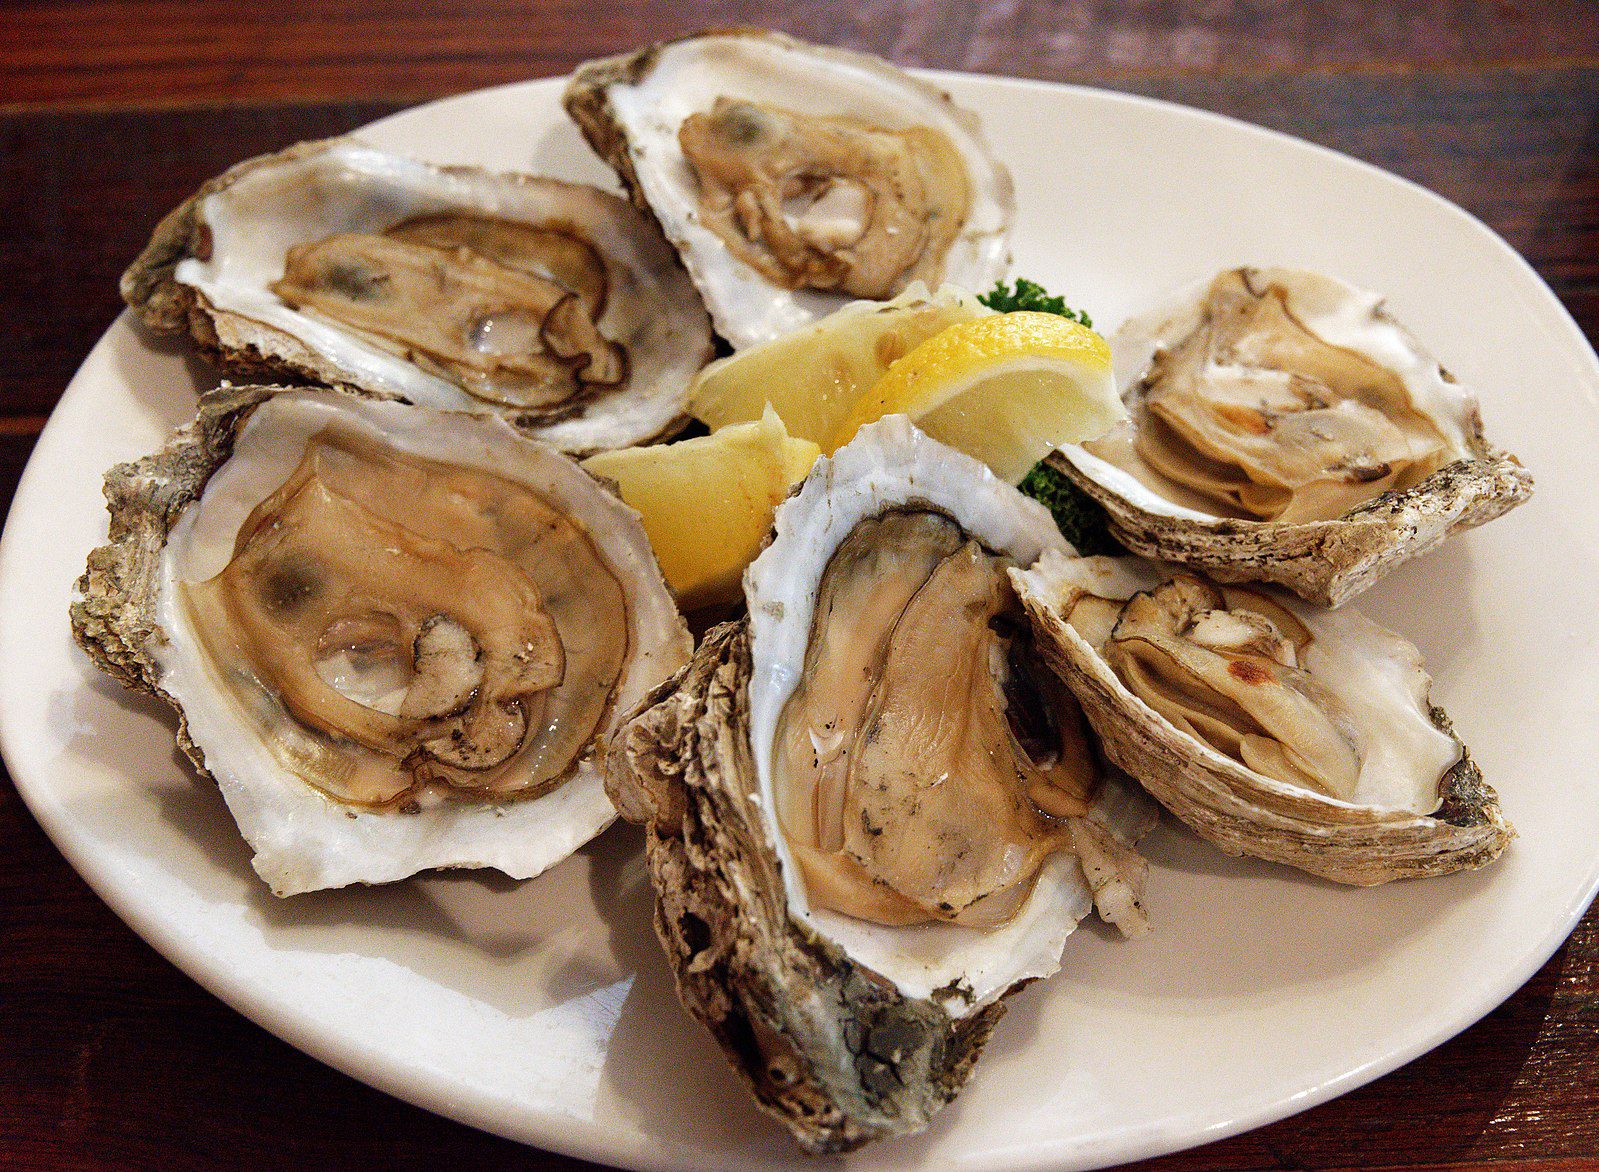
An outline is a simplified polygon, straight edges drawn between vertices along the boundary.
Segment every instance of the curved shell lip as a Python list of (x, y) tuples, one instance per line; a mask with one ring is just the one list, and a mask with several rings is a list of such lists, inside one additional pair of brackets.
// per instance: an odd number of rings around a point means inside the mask
[[(1428, 814), (1326, 797), (1260, 775), (1172, 725), (1124, 686), (1104, 659), (1055, 609), (1067, 560), (1048, 555), (1029, 569), (1010, 572), (1048, 662), (1078, 699), (1111, 761), (1137, 779), (1152, 796), (1198, 834), (1227, 851), (1285, 863), (1331, 881), (1360, 886), (1481, 867), (1496, 858), (1515, 836), (1489, 786), (1442, 709), (1426, 702), (1426, 714), (1432, 726), (1459, 745), (1459, 757), (1438, 781), (1438, 805)], [(1268, 795), (1276, 808), (1263, 809), (1258, 798)]]
[(647, 861), (657, 896), (655, 922), (684, 1006), (710, 1030), (763, 1109), (781, 1122), (813, 1154), (849, 1151), (869, 1141), (920, 1131), (964, 1086), (1005, 1006), (1000, 1000), (957, 1016), (935, 1000), (913, 997), (848, 955), (840, 945), (791, 914), (755, 787), (748, 734), (749, 623), (741, 618), (708, 631), (689, 665), (645, 699), (614, 740), (607, 762), (608, 784), (624, 817), (644, 824)]
[[(833, 551), (859, 522), (893, 508), (916, 507), (942, 512), (991, 549), (1029, 565), (1046, 550), (1071, 551), (1046, 509), (995, 477), (981, 462), (938, 444), (900, 415), (869, 425), (830, 458), (820, 459), (803, 486), (778, 509), (772, 540), (746, 571), (752, 666), (749, 683), (750, 731), (764, 829), (781, 864), (791, 917), (841, 947), (855, 961), (893, 981), (907, 997), (935, 998), (954, 1016), (962, 1016), (995, 1000), (1018, 982), (1055, 972), (1066, 937), (1092, 905), (1076, 858), (1062, 855), (1041, 875), (1024, 910), (1006, 927), (987, 933), (947, 923), (888, 929), (810, 907), (797, 877), (799, 871), (775, 826), (772, 748), (782, 710), (797, 686), (807, 647), (817, 587)], [(1009, 953), (1015, 962), (973, 979), (976, 958), (989, 947)], [(1137, 820), (1139, 811), (1123, 811), (1123, 826)]]
[(1047, 459), (1107, 511), (1112, 536), (1139, 556), (1200, 568), (1221, 582), (1267, 582), (1285, 587), (1306, 600), (1332, 609), (1365, 591), (1401, 563), (1435, 548), (1452, 534), (1492, 521), (1531, 496), (1533, 479), (1513, 455), (1487, 446), (1483, 457), (1458, 461), (1438, 470), (1407, 490), (1385, 493), (1337, 519), (1293, 523), (1213, 517), (1164, 502), (1159, 509), (1149, 506), (1155, 496), (1124, 472), (1073, 444), (1054, 453)]
[[(148, 327), (164, 333), (184, 332), (234, 377), (304, 381), (403, 396), (426, 407), (500, 413), (537, 439), (578, 454), (664, 439), (685, 426), (688, 382), (714, 354), (709, 318), (694, 286), (655, 225), (619, 197), (594, 187), (541, 176), (430, 164), (379, 150), (350, 136), (307, 142), (238, 164), (209, 182), (160, 222), (150, 242), (121, 278), (122, 296)], [(601, 332), (624, 334), (636, 361), (628, 385), (619, 392), (599, 395), (569, 414), (534, 417), (475, 398), (450, 381), (289, 307), (265, 287), (280, 275), (287, 246), (338, 231), (374, 229), (430, 212), (474, 212), (530, 223), (574, 225), (594, 237), (611, 277), (639, 286), (637, 298), (612, 298), (600, 320)], [(280, 214), (281, 201), (294, 199), (302, 187), (320, 191), (327, 229), (310, 233)], [(243, 204), (237, 226), (225, 225), (231, 204)]]
[[(603, 789), (603, 743), (633, 702), (686, 661), (691, 648), (688, 634), (665, 586), (636, 516), (556, 450), (532, 441), (496, 417), (439, 412), (392, 400), (327, 389), (225, 386), (202, 397), (200, 415), (159, 453), (109, 472), (106, 493), (112, 506), (111, 543), (93, 553), (73, 607), (74, 633), (91, 658), (127, 685), (159, 697), (177, 712), (179, 745), (201, 774), (213, 778), (255, 854), (252, 864), (278, 896), (358, 883), (386, 883), (427, 869), (491, 867), (524, 879), (555, 865), (608, 826), (616, 814)], [(595, 741), (564, 782), (539, 797), (518, 801), (427, 804), (413, 813), (371, 811), (342, 804), (288, 773), (261, 743), (240, 732), (229, 701), (207, 699), (220, 690), (214, 665), (190, 646), (193, 636), (170, 587), (185, 556), (202, 565), (211, 552), (185, 553), (181, 544), (209, 505), (235, 526), (253, 506), (249, 485), (223, 471), (231, 456), (319, 428), (334, 419), (370, 433), (409, 427), (430, 440), (429, 455), (507, 475), (507, 466), (551, 472), (550, 494), (568, 501), (587, 495), (582, 510), (616, 521), (617, 540), (603, 554), (619, 575), (628, 576), (637, 642)]]
[[(696, 189), (676, 139), (677, 128), (690, 112), (707, 107), (718, 93), (766, 101), (781, 82), (742, 82), (712, 91), (707, 77), (732, 50), (746, 47), (764, 57), (761, 65), (798, 84), (777, 103), (809, 114), (844, 114), (884, 120), (890, 129), (930, 123), (948, 134), (965, 162), (975, 197), (968, 227), (951, 246), (937, 281), (981, 290), (1003, 277), (1010, 264), (1009, 232), (1016, 215), (1014, 181), (984, 140), (979, 119), (935, 85), (875, 57), (839, 48), (814, 45), (782, 33), (747, 26), (692, 34), (579, 67), (567, 88), (563, 104), (592, 147), (617, 173), (636, 204), (659, 221), (704, 296), (719, 333), (737, 350), (791, 333), (849, 303), (853, 297), (816, 290), (777, 289), (752, 267), (733, 256), (715, 233), (697, 222), (693, 199), (676, 194)], [(894, 99), (917, 103), (925, 118), (891, 114)], [(827, 91), (818, 84), (820, 74), (840, 79)], [(656, 137), (647, 146), (634, 140), (647, 129)], [(674, 71), (694, 79), (673, 89)], [(648, 119), (663, 111), (658, 125)], [(657, 82), (668, 91), (657, 95)]]
[[(1005, 1012), (1004, 993), (1058, 969), (1064, 941), (1093, 904), (1087, 863), (1064, 853), (1054, 858), (998, 948), (1006, 968), (968, 977), (974, 930), (944, 924), (888, 929), (809, 909), (776, 824), (770, 778), (771, 732), (803, 666), (816, 587), (836, 546), (863, 520), (897, 507), (927, 507), (953, 518), (984, 543), (1030, 559), (1043, 549), (1068, 549), (1048, 513), (971, 458), (942, 447), (898, 415), (868, 426), (830, 458), (820, 460), (803, 485), (778, 510), (771, 542), (745, 573), (749, 615), (709, 630), (686, 668), (643, 698), (612, 740), (606, 781), (622, 815), (645, 826), (647, 860), (657, 894), (655, 922), (685, 1007), (709, 1028), (758, 1099), (812, 1153), (842, 1152), (872, 1140), (919, 1131), (965, 1084), (994, 1025)], [(1092, 813), (1097, 830), (1122, 840), (1136, 837), (1152, 823), (1151, 804), (1132, 787), (1111, 787)], [(782, 662), (783, 647), (799, 657)]]
[[(1344, 329), (1365, 322), (1368, 336), (1342, 334), (1338, 343), (1394, 370), (1416, 398), (1447, 414), (1446, 438), (1459, 457), (1405, 490), (1384, 492), (1335, 519), (1289, 522), (1224, 517), (1176, 504), (1079, 445), (1065, 445), (1050, 457), (1051, 463), (1107, 510), (1113, 535), (1131, 551), (1145, 557), (1197, 567), (1222, 582), (1263, 581), (1283, 586), (1308, 601), (1333, 608), (1366, 590), (1398, 564), (1432, 549), (1452, 534), (1486, 523), (1524, 502), (1533, 491), (1532, 477), (1515, 458), (1484, 439), (1476, 397), (1448, 379), (1434, 357), (1386, 312), (1384, 298), (1322, 274), (1266, 267), (1246, 270), (1268, 282), (1287, 283), (1305, 319)], [(1145, 369), (1157, 349), (1190, 333), (1198, 324), (1198, 303), (1211, 281), (1207, 279), (1185, 286), (1117, 329), (1112, 345), (1124, 401), (1135, 407)]]
[[(1439, 426), (1452, 450), (1461, 457), (1480, 453), (1481, 427), (1478, 397), (1449, 377), (1424, 345), (1388, 311), (1386, 297), (1321, 272), (1277, 266), (1243, 265), (1216, 275), (1243, 274), (1249, 287), (1277, 288), (1285, 293), (1296, 317), (1321, 337), (1336, 336), (1337, 344), (1396, 374), (1416, 404)], [(1181, 286), (1149, 309), (1128, 319), (1116, 330), (1113, 342), (1116, 378), (1124, 395), (1134, 394), (1156, 352), (1190, 335), (1201, 323), (1201, 306), (1215, 276)]]

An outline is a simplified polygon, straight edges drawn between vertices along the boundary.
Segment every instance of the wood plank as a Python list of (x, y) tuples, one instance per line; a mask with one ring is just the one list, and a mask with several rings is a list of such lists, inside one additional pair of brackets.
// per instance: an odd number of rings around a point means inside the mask
[(0, 432), (0, 495), (0, 500), (4, 500), (8, 507), (15, 493), (17, 485), (37, 438), (38, 426), (35, 419), (28, 428), (14, 433)]
[(0, 286), (0, 379), (0, 415), (48, 414), (89, 349), (122, 309), (117, 280), (144, 246), (159, 219), (208, 179), (241, 159), (306, 139), (343, 133), (398, 108), (393, 103), (342, 103), (334, 106), (288, 105), (262, 109), (226, 108), (166, 113), (132, 112), (0, 113), (0, 270), (9, 276)]
[(713, 26), (759, 24), (879, 54), (905, 64), (1089, 82), (1157, 76), (1247, 76), (1358, 71), (1478, 70), (1535, 63), (1599, 64), (1599, 7), (1548, 0), (1425, 0), (1401, 5), (1351, 4), (1341, 0), (1264, 5), (1247, 0), (1157, 0), (975, 3), (971, 0), (783, 0), (715, 0), (697, 5), (649, 2), (599, 6), (566, 0), (529, 7), (514, 0), (425, 0), (415, 3), (326, 0), (316, 5), (265, 6), (241, 0), (101, 0), (92, 4), (34, 0), (0, 7), (0, 94), (11, 103), (73, 104), (426, 98), (467, 89), (566, 72), (581, 60)]

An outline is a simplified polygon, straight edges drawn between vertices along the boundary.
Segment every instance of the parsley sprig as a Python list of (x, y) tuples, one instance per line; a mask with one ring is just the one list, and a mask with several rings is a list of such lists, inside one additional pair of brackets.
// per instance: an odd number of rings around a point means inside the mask
[(1046, 460), (1035, 465), (1017, 487), (1022, 493), (1037, 500), (1049, 509), (1060, 531), (1079, 553), (1085, 556), (1123, 554), (1125, 549), (1110, 535), (1108, 516), (1103, 508)]
[(987, 293), (978, 295), (978, 300), (986, 306), (999, 312), (1030, 311), (1056, 314), (1077, 322), (1087, 328), (1092, 328), (1092, 320), (1086, 311), (1068, 307), (1064, 297), (1050, 295), (1041, 285), (1024, 277), (1017, 277), (1013, 287), (1002, 281), (996, 282), (995, 287)]

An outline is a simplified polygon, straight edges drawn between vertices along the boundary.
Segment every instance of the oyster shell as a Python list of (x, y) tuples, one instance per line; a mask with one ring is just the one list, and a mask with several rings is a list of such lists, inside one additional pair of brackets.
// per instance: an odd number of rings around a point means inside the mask
[(692, 646), (636, 517), (568, 459), (489, 416), (448, 413), (337, 391), (227, 386), (203, 396), (198, 417), (160, 452), (107, 474), (111, 542), (92, 553), (71, 613), (76, 637), (95, 662), (126, 685), (166, 700), (179, 713), (178, 743), (200, 772), (214, 778), (254, 853), (255, 870), (281, 895), (349, 884), (386, 882), (434, 867), (492, 867), (525, 878), (551, 866), (608, 825), (615, 814), (601, 786), (602, 745), (626, 708), (686, 661)]
[(682, 39), (584, 65), (566, 90), (565, 106), (595, 150), (615, 169), (636, 202), (656, 217), (702, 291), (718, 331), (737, 349), (785, 335), (857, 298), (888, 299), (916, 280), (985, 289), (1005, 273), (1014, 200), (1010, 176), (988, 149), (975, 116), (955, 106), (948, 95), (876, 58), (757, 30), (737, 30)]
[(1029, 570), (1010, 572), (1047, 660), (1078, 698), (1108, 757), (1194, 830), (1226, 851), (1282, 862), (1337, 882), (1363, 886), (1484, 866), (1500, 854), (1513, 836), (1497, 800), (1443, 711), (1429, 702), (1430, 680), (1412, 643), (1354, 613), (1320, 611), (1260, 592), (1224, 587), (1139, 559), (1071, 558), (1050, 552)]
[[(1146, 867), (1129, 845), (1151, 822), (1151, 810), (1132, 789), (1102, 779), (1085, 743), (1072, 747), (1070, 699), (1047, 691), (1046, 749), (1025, 748), (1005, 716), (988, 724), (969, 712), (1017, 683), (1022, 648), (995, 634), (1009, 619), (984, 607), (984, 575), (1064, 546), (1047, 513), (981, 468), (891, 416), (827, 459), (779, 511), (774, 539), (745, 575), (750, 617), (711, 632), (684, 673), (651, 695), (616, 736), (606, 783), (623, 816), (646, 825), (649, 863), (659, 894), (655, 920), (686, 1006), (708, 1025), (765, 1108), (813, 1152), (842, 1151), (883, 1136), (919, 1130), (963, 1085), (1012, 988), (1057, 970), (1064, 939), (1094, 904), (1132, 935), (1146, 926), (1139, 894)], [(845, 778), (842, 848), (815, 836), (806, 810), (833, 806), (817, 770)], [(922, 650), (942, 642), (949, 662), (891, 679), (897, 652)], [(905, 727), (914, 728), (915, 759), (898, 768), (868, 759), (889, 750)], [(1020, 874), (994, 864), (1029, 854), (1027, 832), (1051, 840)], [(864, 711), (843, 695), (863, 665), (873, 675)], [(984, 748), (944, 759), (939, 747), (970, 735)], [(942, 603), (946, 577), (980, 587)], [(1045, 798), (1019, 787), (1011, 767), (1051, 790)], [(825, 645), (828, 630), (850, 635), (836, 655)], [(956, 875), (941, 889), (928, 880), (937, 871)], [(857, 814), (867, 833), (850, 840)]]
[(1121, 327), (1112, 342), (1130, 420), (1099, 440), (1063, 448), (1050, 461), (1107, 509), (1115, 538), (1137, 554), (1201, 568), (1222, 582), (1263, 581), (1285, 586), (1309, 601), (1333, 607), (1365, 590), (1396, 565), (1515, 507), (1530, 495), (1533, 481), (1515, 458), (1485, 441), (1475, 397), (1459, 387), (1422, 345), (1389, 315), (1381, 298), (1322, 275), (1292, 269), (1234, 269)]
[(307, 143), (241, 163), (207, 184), (160, 223), (151, 242), (122, 278), (123, 296), (151, 329), (189, 334), (232, 375), (243, 378), (290, 378), (398, 395), (420, 404), (448, 409), (493, 410), (543, 441), (575, 454), (629, 446), (668, 435), (684, 425), (688, 379), (712, 357), (709, 321), (695, 290), (654, 225), (619, 198), (586, 185), (461, 167), (436, 167), (376, 150), (349, 138)]

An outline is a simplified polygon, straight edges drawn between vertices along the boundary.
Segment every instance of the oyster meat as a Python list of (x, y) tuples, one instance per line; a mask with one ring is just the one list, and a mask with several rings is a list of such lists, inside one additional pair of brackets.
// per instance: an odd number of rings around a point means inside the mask
[(1243, 268), (1222, 273), (1201, 290), (1186, 289), (1170, 305), (1128, 322), (1112, 340), (1130, 418), (1101, 439), (1063, 449), (1052, 461), (1108, 510), (1114, 536), (1136, 553), (1201, 568), (1219, 580), (1277, 582), (1311, 601), (1333, 607), (1364, 590), (1399, 562), (1432, 548), (1451, 533), (1489, 521), (1528, 498), (1532, 479), (1514, 458), (1484, 440), (1477, 403), (1386, 310), (1381, 299), (1329, 277), (1296, 270)]
[(873, 1138), (917, 1130), (961, 1088), (1011, 989), (1057, 970), (1064, 940), (1093, 905), (1131, 936), (1147, 926), (1139, 894), (1146, 868), (1131, 846), (1152, 819), (1149, 804), (1103, 771), (1076, 706), (1041, 666), (1005, 571), (1065, 545), (1046, 512), (967, 458), (891, 416), (824, 461), (778, 513), (773, 540), (745, 575), (749, 618), (712, 631), (682, 676), (654, 692), (617, 735), (608, 766), (608, 787), (625, 817), (643, 823), (658, 897), (656, 921), (686, 1004), (720, 1040), (762, 1104), (812, 1152), (847, 1150)]
[(1010, 572), (1044, 656), (1079, 700), (1107, 755), (1189, 826), (1228, 852), (1283, 862), (1335, 881), (1362, 886), (1483, 866), (1501, 854), (1513, 835), (1497, 801), (1443, 711), (1430, 703), (1428, 678), (1415, 645), (1355, 613), (1320, 611), (1266, 591), (1227, 586), (1141, 559), (1073, 558), (1050, 552), (1030, 569)]
[(689, 378), (711, 358), (710, 324), (698, 295), (655, 226), (620, 198), (586, 185), (458, 167), (436, 167), (379, 151), (347, 138), (305, 144), (240, 164), (209, 183), (165, 219), (123, 280), (123, 295), (149, 327), (189, 334), (233, 375), (287, 377), (392, 394), (432, 407), (494, 411), (543, 441), (576, 453), (625, 447), (663, 437), (682, 427)]
[(432, 867), (494, 867), (519, 878), (538, 874), (604, 828), (615, 814), (601, 785), (603, 744), (623, 710), (685, 662), (692, 645), (635, 516), (568, 459), (492, 417), (447, 413), (343, 392), (224, 387), (203, 397), (199, 417), (161, 452), (108, 474), (112, 543), (92, 553), (73, 611), (74, 633), (93, 659), (123, 682), (167, 700), (180, 714), (179, 743), (198, 769), (214, 778), (255, 854), (255, 868), (279, 895), (362, 882), (385, 882)]
[(856, 298), (888, 300), (917, 280), (986, 289), (1005, 272), (1014, 201), (1011, 178), (983, 141), (977, 119), (937, 89), (878, 59), (842, 50), (812, 46), (778, 33), (741, 30), (691, 37), (585, 65), (566, 90), (566, 107), (592, 145), (616, 170), (637, 202), (657, 218), (703, 292), (717, 329), (737, 349), (788, 334)]

